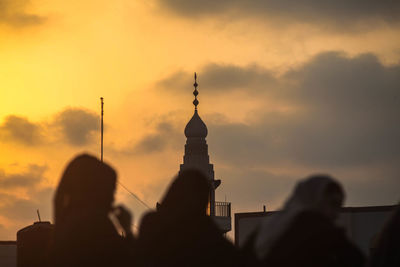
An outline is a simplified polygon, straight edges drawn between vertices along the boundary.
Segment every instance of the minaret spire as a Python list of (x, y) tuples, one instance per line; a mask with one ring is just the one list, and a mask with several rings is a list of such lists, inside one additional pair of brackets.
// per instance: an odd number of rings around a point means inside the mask
[(197, 106), (199, 103), (199, 101), (197, 99), (198, 92), (197, 87), (198, 86), (197, 81), (197, 75), (195, 71), (194, 75), (194, 79), (195, 81), (193, 85), (195, 89), (193, 92), (193, 94), (195, 97), (194, 101), (193, 102), (193, 103), (195, 107), (195, 111), (197, 111)]

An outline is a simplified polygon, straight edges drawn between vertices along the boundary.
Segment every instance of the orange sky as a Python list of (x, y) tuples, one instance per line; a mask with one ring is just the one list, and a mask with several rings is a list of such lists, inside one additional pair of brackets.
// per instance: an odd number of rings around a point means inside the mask
[[(232, 172), (232, 162), (224, 160), (224, 149), (218, 147), (217, 136), (224, 136), (224, 130), (241, 125), (250, 131), (248, 138), (263, 138), (255, 129), (264, 124), (270, 127), (279, 126), (277, 121), (265, 118), (266, 114), (284, 118), (289, 123), (309, 120), (307, 100), (298, 100), (295, 94), (285, 92), (286, 88), (297, 88), (302, 81), (296, 74), (318, 60), (317, 56), (325, 52), (340, 51), (342, 62), (354, 62), (363, 53), (374, 55), (382, 69), (396, 72), (399, 67), (400, 51), (400, 25), (397, 19), (387, 19), (379, 14), (362, 16), (351, 26), (333, 22), (322, 11), (321, 18), (291, 20), (285, 10), (278, 18), (248, 10), (235, 9), (226, 11), (205, 6), (203, 13), (183, 14), (178, 1), (135, 1), (121, 0), (113, 1), (1, 0), (6, 8), (0, 12), (0, 183), (0, 198), (7, 199), (0, 208), (0, 239), (14, 239), (16, 230), (35, 220), (35, 208), (41, 208), (45, 220), (51, 220), (51, 190), (55, 187), (65, 165), (72, 156), (85, 151), (98, 155), (99, 150), (97, 124), (100, 96), (105, 97), (105, 159), (118, 169), (122, 182), (146, 201), (153, 204), (157, 201), (182, 161), (184, 141), (183, 128), (192, 115), (192, 77), (194, 70), (199, 73), (200, 114), (209, 127), (210, 159), (215, 165), (216, 175), (228, 186), (217, 194), (221, 200), (227, 197), (238, 211), (260, 209), (265, 202), (270, 208), (278, 208), (296, 180), (314, 171), (329, 172), (355, 188), (367, 181), (373, 183), (384, 174), (396, 172), (395, 165), (386, 165), (398, 158), (398, 154), (372, 165), (365, 162), (343, 167), (335, 163), (317, 165), (303, 164), (301, 160), (277, 160), (273, 158), (244, 166), (242, 184), (246, 185), (246, 171), (273, 177), (260, 184), (276, 188), (277, 195), (252, 197), (250, 188), (241, 194), (228, 189), (240, 187), (240, 179), (229, 186), (230, 177), (219, 177)], [(387, 194), (378, 195), (372, 200), (362, 196), (350, 198), (350, 205), (369, 205), (390, 204), (400, 198), (388, 188)], [(141, 150), (139, 145), (161, 136), (170, 135), (170, 141), (153, 151)], [(119, 192), (118, 200), (126, 203), (134, 211), (136, 221), (145, 209), (123, 192)], [(40, 182), (16, 185), (6, 181), (26, 176), (28, 180), (38, 174)], [(217, 79), (233, 69), (239, 73), (231, 77), (237, 84), (225, 84)], [(286, 136), (285, 127), (279, 124), (282, 129), (273, 135), (273, 142), (278, 148), (281, 136)], [(258, 155), (249, 144), (235, 154)], [(67, 132), (67, 127), (85, 127), (83, 132)], [(160, 130), (159, 125), (166, 121), (172, 129)], [(259, 95), (262, 85), (273, 92)], [(388, 75), (381, 79), (389, 84), (392, 80)], [(263, 80), (267, 75), (271, 76), (271, 84)], [(394, 78), (394, 87), (399, 88), (399, 81)], [(212, 125), (227, 125), (219, 130)], [(212, 77), (218, 70), (223, 74)], [(362, 180), (366, 173), (372, 176)], [(354, 177), (351, 181), (341, 177)]]

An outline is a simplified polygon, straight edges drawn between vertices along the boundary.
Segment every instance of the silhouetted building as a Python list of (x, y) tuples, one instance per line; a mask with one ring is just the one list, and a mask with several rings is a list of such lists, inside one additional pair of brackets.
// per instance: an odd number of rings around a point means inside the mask
[(209, 205), (209, 213), (220, 227), (223, 232), (227, 232), (231, 230), (231, 204), (228, 202), (215, 202), (215, 189), (221, 184), (221, 180), (215, 180), (213, 164), (210, 164), (206, 139), (208, 132), (207, 127), (200, 117), (198, 113), (197, 107), (199, 103), (197, 99), (198, 92), (197, 89), (197, 76), (195, 72), (195, 80), (194, 87), (195, 89), (193, 93), (195, 97), (193, 103), (195, 107), (194, 114), (186, 126), (184, 132), (187, 139), (185, 146), (185, 154), (183, 158), (183, 164), (180, 165), (180, 171), (193, 168), (201, 170), (208, 178), (211, 184), (211, 189)]
[[(344, 228), (349, 239), (356, 245), (367, 255), (374, 246), (378, 234), (381, 230), (386, 221), (398, 205), (394, 205), (392, 206), (382, 206), (360, 207), (345, 207), (341, 208), (340, 215), (336, 223), (340, 226)], [(269, 212), (259, 212), (235, 213), (235, 244), (240, 247), (244, 245), (253, 232), (257, 230), (261, 222), (267, 217), (271, 217), (280, 212), (278, 211), (271, 211)]]
[(0, 241), (0, 266), (3, 267), (16, 267), (17, 265), (17, 256), (16, 258), (17, 250), (17, 246), (16, 241)]
[(54, 230), (54, 225), (49, 222), (35, 222), (34, 224), (26, 227), (22, 229), (17, 232), (17, 266), (20, 267), (48, 266), (50, 258), (50, 252), (52, 243), (52, 239)]

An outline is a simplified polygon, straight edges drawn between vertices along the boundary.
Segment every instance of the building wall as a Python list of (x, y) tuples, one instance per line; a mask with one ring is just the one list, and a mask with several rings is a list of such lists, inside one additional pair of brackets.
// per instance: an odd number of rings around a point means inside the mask
[(342, 213), (338, 221), (338, 224), (344, 227), (349, 238), (351, 240), (367, 255), (369, 251), (372, 246), (373, 246), (377, 236), (380, 231), (391, 214), (391, 210), (367, 210), (342, 212)]
[[(384, 224), (389, 217), (396, 206), (377, 206), (373, 207), (347, 207), (343, 208), (337, 222), (338, 225), (344, 227), (349, 238), (351, 240), (367, 255), (371, 246), (372, 246), (377, 235), (382, 228)], [(262, 221), (272, 217), (278, 212), (255, 212), (251, 213), (239, 213), (235, 214), (235, 244), (239, 246), (243, 246), (250, 234), (257, 230), (261, 222)]]
[(16, 242), (14, 241), (0, 241), (0, 266), (3, 267), (16, 267), (17, 265), (17, 253)]

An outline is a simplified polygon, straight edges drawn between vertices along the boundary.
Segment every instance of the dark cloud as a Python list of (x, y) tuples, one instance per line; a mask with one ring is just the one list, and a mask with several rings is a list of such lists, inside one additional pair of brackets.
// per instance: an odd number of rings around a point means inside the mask
[[(7, 227), (3, 227), (0, 224), (0, 239), (15, 239), (16, 232), (26, 226), (29, 225), (38, 220), (36, 211), (39, 209), (42, 220), (51, 220), (51, 212), (52, 200), (54, 189), (49, 187), (43, 187), (41, 183), (45, 178), (44, 173), (47, 168), (46, 166), (31, 164), (23, 171), (19, 173), (7, 173), (0, 169), (0, 216), (6, 218), (11, 224)], [(27, 193), (22, 197), (19, 195), (15, 194), (15, 189), (21, 189)]]
[[(46, 168), (48, 167), (34, 164), (30, 164), (27, 169), (19, 173), (13, 173), (9, 174), (2, 170), (0, 170), (0, 214), (10, 220), (16, 220), (18, 221), (29, 220), (29, 222), (36, 220), (36, 210), (40, 209), (41, 213), (45, 219), (50, 219), (50, 215), (51, 197), (54, 190), (48, 187), (43, 187), (39, 184), (45, 179), (44, 175)], [(14, 189), (18, 189), (16, 188), (25, 190), (27, 194), (24, 198), (14, 194)]]
[(375, 122), (364, 123), (361, 128), (358, 122), (346, 117), (327, 118), (316, 116), (302, 120), (276, 114), (270, 114), (272, 118), (267, 118), (262, 122), (254, 125), (238, 124), (223, 124), (218, 125), (208, 124), (210, 145), (220, 161), (232, 164), (240, 164), (246, 167), (257, 166), (264, 164), (271, 166), (275, 164), (281, 164), (309, 166), (327, 168), (357, 166), (361, 166), (365, 164), (382, 163), (389, 160), (400, 159), (399, 150), (399, 142), (396, 137), (400, 134), (398, 125), (390, 125), (380, 129), (375, 129)]
[[(241, 67), (230, 64), (221, 65), (219, 64), (212, 63), (203, 67), (199, 76), (198, 75), (198, 80), (201, 86), (201, 92), (223, 93), (227, 91), (236, 90), (244, 90), (251, 93), (263, 90), (267, 87), (272, 89), (276, 84), (276, 79), (272, 72), (254, 64), (246, 67)], [(193, 82), (193, 77), (187, 73), (180, 71), (158, 82), (158, 86), (171, 91), (179, 90), (178, 91), (188, 90)]]
[[(10, 115), (6, 117), (2, 125), (0, 125), (0, 140), (17, 143), (19, 144), (32, 146), (52, 143), (53, 138), (61, 142), (65, 142), (70, 145), (79, 146), (89, 144), (95, 133), (99, 128), (99, 120), (98, 115), (88, 110), (76, 108), (67, 108), (55, 116), (54, 122), (49, 123), (45, 122), (37, 123), (30, 122), (27, 118), (15, 115)], [(59, 131), (55, 133), (50, 130), (54, 127), (59, 128)]]
[[(41, 210), (40, 211), (41, 217), (45, 220), (51, 220), (51, 205), (52, 201), (53, 189), (49, 188), (34, 190), (34, 192), (30, 192), (30, 199), (20, 198), (15, 196), (7, 193), (0, 192), (0, 214), (10, 220), (25, 221), (26, 224), (37, 220), (37, 209)], [(25, 225), (21, 225), (21, 229)]]
[(99, 130), (99, 125), (100, 123), (99, 116), (93, 112), (88, 110), (76, 108), (67, 108), (56, 116), (55, 125), (60, 128), (61, 132), (64, 137), (66, 142), (71, 145), (78, 146), (87, 145), (85, 144), (91, 143), (94, 138), (95, 133)]
[(7, 173), (3, 170), (0, 169), (0, 188), (10, 190), (8, 189), (23, 188), (27, 187), (31, 188), (37, 185), (41, 182), (43, 178), (43, 174), (47, 168), (46, 166), (42, 166), (33, 164), (28, 167), (26, 171), (19, 173), (10, 173), (12, 174)]
[(82, 146), (91, 143), (94, 138), (96, 133), (99, 129), (99, 116), (92, 111), (80, 108), (67, 108), (55, 115), (52, 121), (31, 122), (27, 118), (15, 115), (10, 115), (6, 117), (4, 121), (0, 126), (0, 141), (11, 142), (23, 145), (35, 146), (40, 145), (55, 145), (55, 142), (60, 143), (66, 143), (75, 146)]
[(28, 26), (41, 24), (45, 21), (44, 17), (26, 12), (26, 8), (29, 6), (30, 2), (29, 0), (0, 0), (0, 24), (3, 24), (15, 27), (24, 27)]
[(0, 198), (2, 202), (0, 206), (0, 213), (8, 219), (11, 220), (27, 220), (31, 219), (31, 221), (35, 221), (36, 217), (35, 215), (36, 211), (36, 204), (32, 201), (27, 199), (19, 198), (13, 195), (5, 193), (0, 193)]
[[(228, 120), (220, 120), (221, 115), (209, 115), (203, 117), (209, 129), (209, 142), (219, 160), (236, 165), (257, 166), (264, 164), (275, 164), (280, 163), (320, 167), (338, 167), (361, 166), (367, 164), (377, 164), (400, 159), (400, 125), (397, 121), (400, 113), (400, 65), (385, 66), (372, 54), (363, 54), (352, 58), (340, 52), (328, 52), (317, 55), (305, 64), (274, 78), (270, 71), (256, 67), (236, 67), (221, 65), (207, 65), (200, 74), (202, 91), (210, 90), (206, 93), (217, 98), (220, 91), (238, 90), (236, 84), (229, 80), (242, 79), (241, 90), (258, 100), (265, 98), (293, 107), (297, 111), (286, 113), (270, 113), (260, 110), (252, 123), (227, 123)], [(210, 66), (217, 73), (224, 73), (224, 79), (216, 82), (209, 73)], [(178, 90), (187, 90), (178, 83)], [(176, 74), (170, 79), (177, 79)], [(262, 78), (264, 73), (267, 78)]]
[(35, 145), (39, 144), (43, 141), (42, 130), (41, 126), (30, 122), (27, 118), (14, 115), (8, 115), (5, 119), (2, 125), (0, 125), (0, 138), (6, 141), (10, 141), (27, 145)]
[[(182, 16), (190, 18), (217, 16), (229, 17), (231, 19), (243, 17), (255, 17), (282, 23), (288, 22), (299, 23), (311, 23), (320, 26), (322, 24), (334, 27), (341, 27), (342, 30), (346, 30), (360, 26), (359, 24), (363, 22), (386, 23), (398, 23), (400, 19), (400, 2), (395, 0), (385, 0), (381, 1), (369, 0), (341, 0), (337, 1), (333, 0), (235, 0), (222, 0), (218, 1), (208, 0), (204, 1), (188, 0), (158, 0), (160, 7)], [(281, 26), (277, 23), (276, 26)]]
[(124, 149), (124, 153), (131, 154), (148, 154), (158, 152), (162, 152), (166, 149), (172, 147), (176, 147), (178, 144), (181, 145), (181, 136), (183, 135), (183, 131), (179, 131), (179, 130), (173, 122), (167, 121), (161, 121), (157, 123), (153, 132), (146, 135), (137, 142), (132, 146)]
[[(301, 67), (286, 73), (281, 80), (282, 89), (275, 93), (275, 97), (280, 100), (284, 99), (301, 109), (297, 114), (265, 114), (263, 118), (258, 125), (245, 126), (241, 125), (216, 125), (217, 131), (227, 133), (236, 142), (242, 138), (251, 143), (242, 146), (244, 150), (253, 147), (249, 151), (270, 156), (260, 157), (269, 160), (277, 159), (329, 166), (331, 165), (366, 164), (379, 161), (383, 162), (395, 158), (400, 158), (400, 143), (397, 137), (400, 133), (400, 125), (396, 123), (400, 108), (400, 66), (385, 67), (371, 54), (361, 55), (354, 58), (349, 58), (339, 53), (324, 53), (317, 56)], [(227, 137), (223, 137), (217, 143), (226, 143)]]
[(285, 78), (290, 81), (299, 84), (289, 92), (295, 99), (300, 98), (310, 104), (316, 105), (317, 104), (322, 105), (330, 110), (339, 108), (347, 112), (350, 110), (360, 109), (364, 112), (374, 113), (382, 111), (391, 116), (388, 109), (394, 111), (398, 106), (399, 97), (400, 71), (400, 65), (388, 66), (383, 66), (375, 55), (371, 54), (362, 54), (353, 58), (349, 58), (345, 54), (338, 52), (326, 52), (316, 56), (310, 61), (300, 68), (287, 72)]

